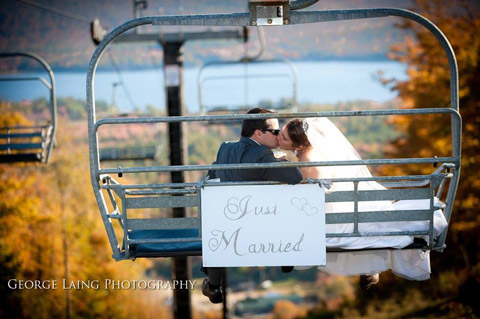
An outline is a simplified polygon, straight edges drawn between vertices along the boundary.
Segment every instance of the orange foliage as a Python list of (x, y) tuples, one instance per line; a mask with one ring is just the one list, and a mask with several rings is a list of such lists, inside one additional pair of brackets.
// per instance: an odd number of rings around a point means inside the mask
[[(0, 165), (0, 241), (0, 274), (2, 282), (12, 279), (57, 281), (59, 289), (7, 290), (7, 297), (0, 301), (0, 318), (49, 318), (64, 317), (67, 310), (66, 299), (71, 298), (71, 318), (170, 318), (169, 310), (157, 290), (104, 289), (104, 280), (152, 280), (143, 276), (150, 261), (142, 260), (134, 263), (129, 261), (115, 262), (111, 257), (111, 251), (90, 185), (88, 150), (84, 136), (77, 134), (78, 123), (65, 123), (61, 121), (56, 145), (52, 157), (52, 163), (47, 166), (39, 164), (24, 164)], [(99, 280), (100, 289), (63, 289), (63, 280), (74, 281)], [(8, 119), (9, 124), (16, 119)]]
[(32, 125), (31, 121), (27, 120), (27, 118), (17, 110), (13, 107), (12, 103), (8, 102), (0, 101), (0, 127), (7, 127), (23, 125)]
[[(432, 254), (432, 281), (430, 285), (423, 285), (422, 288), (432, 299), (453, 298), (452, 305), (448, 311), (462, 311), (457, 316), (480, 314), (480, 305), (465, 291), (474, 291), (480, 289), (480, 254), (479, 248), (480, 216), (479, 200), (480, 188), (480, 176), (479, 172), (480, 154), (479, 150), (480, 138), (480, 17), (478, 7), (467, 1), (437, 1), (417, 0), (415, 10), (436, 24), (448, 38), (456, 55), (459, 71), (459, 91), (460, 113), (463, 121), (461, 174), (447, 240), (447, 248), (443, 254)], [(413, 22), (405, 22), (399, 27), (412, 30), (416, 38), (408, 37), (401, 43), (394, 46), (390, 58), (407, 63), (408, 69), (408, 79), (404, 81), (392, 81), (406, 107), (411, 108), (450, 107), (449, 74), (447, 59), (438, 41), (424, 28)], [(392, 157), (420, 157), (450, 155), (451, 150), (450, 131), (450, 118), (446, 116), (406, 116), (393, 118), (389, 120), (402, 134), (386, 151)], [(384, 168), (384, 174), (416, 174), (431, 173), (432, 167)], [(456, 274), (456, 285), (446, 291), (441, 287), (442, 278), (451, 278), (450, 274)]]
[(300, 307), (296, 305), (291, 301), (287, 300), (281, 300), (277, 302), (276, 301), (273, 312), (274, 318), (275, 319), (293, 319), (299, 317), (305, 316), (306, 312), (307, 312), (306, 309)]

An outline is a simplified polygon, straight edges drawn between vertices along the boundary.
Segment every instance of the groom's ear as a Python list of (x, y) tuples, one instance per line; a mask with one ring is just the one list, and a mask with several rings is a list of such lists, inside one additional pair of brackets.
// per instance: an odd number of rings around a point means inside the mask
[(257, 129), (258, 130), (255, 130), (252, 137), (260, 138), (262, 134), (261, 130)]

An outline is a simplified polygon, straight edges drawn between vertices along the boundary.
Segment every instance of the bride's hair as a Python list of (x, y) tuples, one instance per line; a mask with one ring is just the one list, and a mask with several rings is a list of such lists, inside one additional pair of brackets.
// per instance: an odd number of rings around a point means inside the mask
[(302, 146), (306, 147), (310, 147), (311, 145), (307, 137), (306, 133), (304, 129), (303, 121), (300, 119), (293, 119), (286, 124), (287, 130), (287, 132), (291, 140), (294, 147)]

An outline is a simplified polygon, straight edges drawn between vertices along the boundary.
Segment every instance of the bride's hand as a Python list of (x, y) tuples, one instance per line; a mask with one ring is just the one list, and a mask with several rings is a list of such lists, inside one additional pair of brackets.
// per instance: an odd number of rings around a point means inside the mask
[(287, 154), (285, 152), (281, 151), (275, 151), (274, 153), (274, 157), (279, 160), (282, 161), (286, 161), (287, 159)]

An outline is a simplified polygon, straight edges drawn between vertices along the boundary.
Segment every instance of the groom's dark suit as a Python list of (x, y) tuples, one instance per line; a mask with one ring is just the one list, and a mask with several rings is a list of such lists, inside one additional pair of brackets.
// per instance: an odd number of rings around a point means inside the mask
[[(280, 162), (280, 160), (276, 159), (270, 149), (263, 145), (259, 144), (250, 138), (242, 136), (239, 142), (226, 142), (221, 145), (217, 155), (217, 158), (214, 164), (229, 164), (252, 163), (271, 163)], [(301, 171), (297, 168), (278, 168), (256, 169), (247, 169), (225, 170), (209, 171), (208, 174), (211, 179), (218, 178), (222, 181), (277, 181), (292, 184), (296, 184), (302, 180)]]
[[(273, 163), (281, 161), (276, 159), (270, 149), (247, 137), (242, 136), (239, 142), (225, 142), (221, 145), (217, 154), (217, 158), (214, 164), (230, 164), (253, 163)], [(290, 168), (245, 169), (208, 171), (209, 179), (220, 178), (221, 182), (236, 181), (277, 181), (292, 184), (296, 184), (302, 180), (302, 176), (300, 170), (295, 167)], [(208, 276), (211, 284), (215, 286), (220, 286), (224, 272), (223, 268), (201, 268)]]

